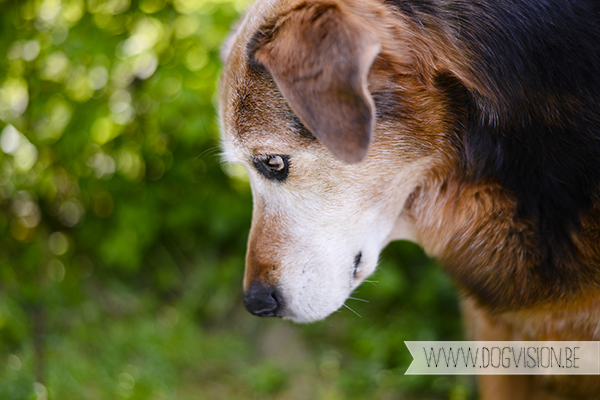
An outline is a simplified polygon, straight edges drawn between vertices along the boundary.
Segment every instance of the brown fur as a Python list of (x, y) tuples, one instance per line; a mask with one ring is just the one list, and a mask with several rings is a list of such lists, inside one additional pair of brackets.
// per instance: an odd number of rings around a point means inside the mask
[[(271, 154), (309, 148), (317, 161), (326, 164), (328, 173), (317, 169), (288, 179), (298, 193), (313, 191), (311, 177), (324, 175), (317, 193), (337, 191), (336, 179), (363, 182), (366, 189), (355, 195), (364, 197), (365, 204), (400, 183), (386, 176), (409, 164), (417, 182), (411, 189), (398, 216), (398, 225), (430, 255), (439, 258), (466, 297), (463, 305), (468, 334), (475, 340), (600, 340), (600, 204), (596, 204), (580, 216), (581, 225), (568, 230), (570, 246), (555, 251), (562, 266), (560, 277), (547, 276), (538, 268), (543, 258), (539, 244), (544, 238), (534, 219), (519, 212), (515, 193), (493, 178), (478, 178), (465, 170), (461, 160), (462, 142), (453, 128), (461, 117), (459, 107), (468, 91), (491, 122), (499, 120), (506, 111), (506, 100), (472, 61), (477, 55), (454, 39), (455, 34), (446, 21), (432, 15), (417, 21), (377, 0), (317, 1), (290, 0), (276, 2), (267, 15), (255, 17), (237, 40), (241, 45), (231, 47), (221, 89), (223, 119), (232, 133), (227, 137), (250, 155)], [(255, 197), (255, 211), (248, 252), (245, 287), (258, 280), (274, 284), (283, 272), (282, 250), (292, 238), (287, 230), (289, 222)], [(599, 377), (536, 377), (486, 376), (480, 380), (481, 399), (519, 399), (600, 398)], [(576, 108), (577, 100), (548, 95), (548, 104), (569, 101)], [(330, 157), (329, 152), (345, 161), (354, 163), (366, 158), (361, 164), (348, 165)], [(558, 118), (549, 106), (547, 120)], [(311, 162), (299, 160), (300, 167), (311, 168)]]

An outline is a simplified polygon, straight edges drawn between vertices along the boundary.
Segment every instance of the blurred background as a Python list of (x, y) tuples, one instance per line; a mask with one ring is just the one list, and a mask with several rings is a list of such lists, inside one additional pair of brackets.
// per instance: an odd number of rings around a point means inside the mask
[(353, 301), (323, 322), (299, 326), (284, 320), (254, 318), (242, 308), (241, 289), (245, 248), (251, 217), (251, 194), (244, 171), (220, 162), (215, 90), (220, 71), (219, 49), (231, 25), (247, 6), (247, 0), (0, 0), (0, 399), (153, 399), (473, 399), (473, 381), (467, 377), (403, 376), (411, 360), (404, 340), (461, 340), (457, 295), (446, 276), (414, 244), (398, 242), (385, 249), (378, 273), (355, 294), (368, 302)]

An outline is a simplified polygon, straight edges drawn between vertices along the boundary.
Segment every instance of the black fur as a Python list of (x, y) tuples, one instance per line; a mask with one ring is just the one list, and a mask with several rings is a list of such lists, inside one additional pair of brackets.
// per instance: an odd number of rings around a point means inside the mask
[(480, 81), (477, 87), (467, 90), (455, 77), (441, 76), (437, 81), (439, 88), (448, 94), (457, 132), (462, 143), (464, 171), (473, 180), (495, 180), (514, 193), (518, 201), (519, 218), (533, 220), (537, 228), (538, 244), (542, 257), (537, 273), (549, 285), (577, 280), (563, 266), (575, 258), (569, 234), (580, 227), (580, 218), (599, 199), (600, 185), (600, 0), (505, 0), (481, 1), (387, 0), (385, 1), (413, 20), (418, 27), (445, 31), (446, 36), (455, 38), (455, 45), (464, 55), (469, 73)]

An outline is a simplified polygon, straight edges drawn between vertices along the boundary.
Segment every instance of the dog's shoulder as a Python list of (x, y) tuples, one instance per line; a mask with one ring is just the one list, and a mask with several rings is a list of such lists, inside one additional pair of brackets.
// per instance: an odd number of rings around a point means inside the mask
[[(513, 306), (537, 301), (542, 296), (557, 297), (580, 290), (582, 282), (596, 282), (599, 278), (593, 267), (600, 262), (598, 227), (600, 203), (600, 3), (589, 0), (563, 2), (557, 1), (486, 0), (445, 2), (425, 0), (399, 1), (385, 0), (399, 16), (412, 22), (414, 30), (426, 36), (448, 38), (433, 45), (445, 68), (437, 72), (433, 82), (442, 95), (456, 136), (459, 166), (452, 179), (457, 186), (456, 198), (466, 204), (465, 197), (471, 190), (477, 193), (472, 198), (495, 197), (490, 204), (508, 204), (510, 209), (496, 210), (511, 215), (502, 224), (470, 231), (473, 236), (469, 240), (459, 235), (452, 240), (452, 250), (446, 258), (447, 263), (456, 265), (457, 275), (464, 284), (478, 289), (480, 297), (494, 304)], [(522, 299), (500, 281), (514, 282), (529, 273), (532, 288)], [(507, 268), (498, 267), (494, 276), (483, 273), (494, 261)], [(478, 239), (501, 247), (486, 249), (475, 245)], [(505, 252), (500, 254), (498, 248), (512, 252), (514, 259)], [(487, 189), (489, 182), (494, 182), (492, 191)], [(505, 266), (508, 260), (515, 265)], [(477, 192), (474, 187), (484, 188)]]

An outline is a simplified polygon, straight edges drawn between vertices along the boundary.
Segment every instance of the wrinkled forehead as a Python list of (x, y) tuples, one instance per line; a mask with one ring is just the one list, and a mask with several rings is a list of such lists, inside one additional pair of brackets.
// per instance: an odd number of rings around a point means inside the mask
[(270, 151), (278, 153), (288, 148), (306, 145), (315, 141), (313, 135), (308, 131), (290, 108), (267, 71), (249, 60), (247, 47), (251, 38), (270, 16), (276, 15), (279, 11), (277, 6), (281, 4), (280, 0), (258, 1), (248, 12), (227, 44), (225, 65), (220, 84), (220, 112), (223, 146), (225, 157), (230, 161), (240, 161), (239, 157), (246, 157), (250, 154), (264, 154)]
[(238, 162), (253, 156), (271, 154), (289, 154), (300, 147), (304, 147), (316, 142), (315, 138), (304, 126), (281, 95), (274, 82), (266, 73), (244, 63), (229, 72), (229, 76), (224, 76), (222, 81), (223, 89), (227, 93), (221, 96), (221, 125), (223, 150), (228, 161)]

